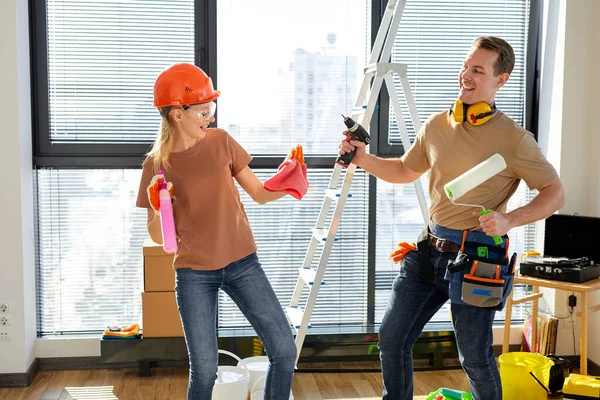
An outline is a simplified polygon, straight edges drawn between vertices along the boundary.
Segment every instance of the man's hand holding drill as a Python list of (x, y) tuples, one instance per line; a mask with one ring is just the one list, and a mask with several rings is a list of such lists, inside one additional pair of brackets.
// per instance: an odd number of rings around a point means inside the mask
[[(346, 141), (342, 142), (339, 148), (339, 154), (336, 160), (336, 163), (346, 168), (352, 163), (360, 167), (358, 163), (363, 159), (366, 152), (364, 148), (367, 144), (370, 144), (371, 139), (367, 131), (358, 123), (351, 118), (342, 115), (345, 124), (348, 130), (343, 133), (346, 137)], [(363, 143), (362, 146), (358, 146), (359, 143)], [(358, 157), (357, 156), (356, 152), (359, 152)]]
[(365, 158), (366, 152), (366, 144), (362, 142), (354, 140), (349, 140), (350, 137), (348, 132), (344, 130), (343, 134), (346, 138), (340, 143), (338, 154), (342, 155), (346, 153), (350, 153), (351, 151), (356, 150), (352, 163), (360, 167), (361, 165), (361, 161)]

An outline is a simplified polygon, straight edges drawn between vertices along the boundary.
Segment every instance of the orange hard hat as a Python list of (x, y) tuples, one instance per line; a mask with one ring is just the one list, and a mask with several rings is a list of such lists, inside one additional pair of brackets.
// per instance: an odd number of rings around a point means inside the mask
[(214, 89), (211, 78), (200, 68), (190, 63), (177, 63), (170, 66), (161, 72), (157, 78), (154, 85), (154, 107), (183, 106), (208, 102), (216, 99), (220, 95), (220, 91)]

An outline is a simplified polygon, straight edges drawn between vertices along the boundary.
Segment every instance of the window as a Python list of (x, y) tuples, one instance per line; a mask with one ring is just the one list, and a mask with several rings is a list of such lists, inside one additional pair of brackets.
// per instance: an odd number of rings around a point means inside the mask
[[(36, 210), (38, 328), (40, 335), (98, 332), (110, 324), (123, 325), (141, 321), (142, 243), (146, 235), (144, 210), (135, 208), (141, 163), (159, 125), (159, 116), (152, 106), (153, 80), (168, 63), (191, 61), (204, 68), (222, 93), (217, 111), (218, 126), (227, 130), (255, 157), (251, 166), (262, 181), (273, 175), (286, 152), (297, 143), (303, 144), (309, 169), (310, 191), (301, 202), (289, 197), (265, 206), (254, 205), (244, 191), (240, 191), (258, 244), (260, 259), (283, 306), (289, 302), (310, 237), (334, 163), (344, 126), (340, 114), (348, 114), (355, 101), (367, 56), (383, 10), (379, 1), (363, 0), (302, 2), (267, 0), (249, 2), (202, 0), (88, 0), (50, 0), (32, 3), (32, 29)], [(369, 178), (363, 171), (357, 171), (330, 261), (311, 321), (312, 325), (370, 325), (379, 323), (397, 267), (386, 258), (397, 241), (415, 238), (423, 223), (412, 185), (387, 185)], [(447, 108), (455, 95), (454, 77), (471, 39), (479, 32), (506, 36), (515, 46), (522, 66), (528, 56), (529, 0), (462, 2), (408, 0), (392, 58), (409, 64), (409, 76), (422, 120), (432, 111)], [(525, 65), (520, 67), (499, 105), (517, 119), (527, 100)], [(227, 295), (219, 298), (219, 327), (226, 328), (250, 326)], [(388, 136), (378, 138), (382, 155), (399, 155), (397, 126), (392, 118)], [(372, 134), (387, 132), (389, 115), (386, 97), (382, 94), (378, 119), (374, 119)], [(513, 242), (526, 249), (535, 240), (534, 229), (522, 229), (512, 234)], [(521, 205), (531, 194), (522, 188), (511, 204)], [(448, 312), (442, 310), (433, 321), (448, 322)]]
[(152, 105), (154, 79), (165, 66), (174, 62), (194, 62), (195, 47), (194, 0), (134, 1), (100, 1), (48, 0), (33, 3), (35, 39), (31, 41), (34, 53), (34, 98), (35, 164), (41, 166), (62, 166), (77, 167), (110, 165), (114, 167), (135, 167), (139, 164), (156, 132), (160, 117)]
[[(217, 9), (219, 33), (217, 41), (217, 65), (218, 87), (223, 93), (219, 101), (219, 125), (230, 133), (254, 155), (285, 154), (295, 143), (301, 143), (307, 155), (325, 157), (324, 168), (314, 174), (309, 194), (300, 204), (287, 200), (248, 212), (253, 228), (260, 236), (257, 243), (262, 261), (273, 273), (270, 278), (283, 305), (288, 305), (297, 280), (297, 270), (302, 264), (323, 199), (323, 189), (327, 187), (344, 126), (341, 113), (348, 114), (355, 100), (355, 94), (362, 81), (362, 70), (367, 52), (364, 45), (366, 4), (364, 0), (307, 1), (301, 2), (270, 0), (255, 2), (241, 2), (233, 0), (219, 0)], [(339, 242), (334, 245), (325, 276), (326, 285), (321, 288), (311, 321), (312, 325), (334, 324), (361, 325), (367, 322), (367, 301), (368, 205), (368, 180), (363, 173), (356, 173), (352, 188), (353, 196), (344, 211), (344, 220), (338, 231)], [(246, 320), (226, 294), (221, 296), (219, 325), (224, 326), (247, 325)]]
[[(502, 37), (512, 46), (516, 57), (515, 67), (506, 85), (498, 91), (496, 98), (496, 106), (518, 123), (525, 126), (526, 99), (531, 94), (527, 93), (527, 79), (526, 72), (533, 60), (534, 54), (528, 54), (530, 7), (531, 0), (503, 0), (491, 2), (486, 0), (463, 1), (437, 0), (407, 0), (392, 52), (392, 62), (407, 63), (407, 74), (422, 123), (431, 114), (450, 108), (458, 93), (458, 75), (464, 59), (476, 37), (489, 35)], [(399, 130), (404, 124), (412, 141), (415, 134), (408, 112), (404, 116), (404, 123), (399, 126), (391, 109), (388, 114), (389, 126), (389, 134), (381, 150), (382, 154), (402, 154), (400, 134)], [(401, 105), (406, 109), (403, 93), (398, 79), (397, 86)]]
[[(377, 237), (375, 283), (375, 323), (381, 323), (391, 292), (393, 282), (399, 271), (399, 265), (392, 262), (387, 256), (397, 248), (397, 243), (402, 241), (415, 242), (423, 227), (423, 221), (416, 195), (414, 185), (392, 185), (379, 180), (377, 190)], [(515, 228), (508, 233), (511, 239), (511, 252), (516, 252), (519, 256), (526, 250), (541, 248), (536, 245), (535, 239), (537, 232), (534, 224), (528, 226)], [(517, 191), (506, 206), (508, 211), (521, 206), (532, 200), (534, 194), (522, 182)], [(432, 325), (450, 323), (450, 303), (448, 302), (431, 318)], [(525, 318), (526, 304), (513, 306), (513, 315), (515, 319)], [(523, 285), (515, 285), (515, 296), (523, 295), (526, 289)], [(505, 310), (496, 314), (496, 321), (503, 321)], [(426, 178), (421, 179), (426, 188)], [(426, 191), (428, 205), (430, 201)]]
[(345, 128), (340, 114), (347, 115), (354, 104), (356, 94), (362, 82), (362, 72), (367, 52), (365, 45), (366, 27), (365, 20), (366, 0), (343, 0), (327, 1), (309, 0), (301, 2), (273, 0), (261, 0), (257, 2), (242, 2), (231, 0), (219, 0), (217, 9), (218, 21), (217, 64), (218, 88), (223, 92), (219, 102), (219, 125), (230, 132), (253, 154), (285, 154), (295, 143), (302, 143), (306, 154), (331, 156), (335, 154)]
[[(259, 247), (259, 257), (284, 307), (288, 304), (323, 198), (323, 189), (327, 186), (344, 125), (340, 113), (349, 113), (365, 59), (366, 1), (338, 1), (328, 6), (343, 16), (333, 25), (325, 13), (318, 19), (314, 12), (319, 3), (298, 5), (295, 26), (282, 18), (290, 11), (275, 1), (257, 3), (184, 1), (173, 2), (115, 1), (107, 14), (104, 1), (51, 0), (45, 10), (36, 8), (39, 20), (47, 12), (47, 50), (35, 52), (48, 72), (38, 69), (36, 75), (48, 85), (48, 93), (37, 92), (38, 103), (47, 102), (47, 110), (38, 107), (39, 119), (47, 124), (48, 130), (36, 129), (38, 284), (39, 330), (42, 335), (99, 331), (109, 324), (124, 325), (140, 321), (143, 284), (141, 247), (145, 236), (145, 211), (134, 208), (143, 156), (154, 137), (160, 118), (152, 106), (152, 85), (157, 74), (169, 63), (180, 61), (193, 62), (198, 48), (198, 60), (223, 94), (218, 101), (218, 126), (227, 130), (255, 157), (254, 170), (263, 181), (274, 174), (283, 156), (295, 143), (302, 143), (309, 162), (310, 191), (301, 202), (289, 198), (264, 206), (255, 205), (242, 190), (241, 194)], [(366, 324), (367, 314), (368, 194), (368, 178), (358, 171), (353, 184), (353, 202), (348, 204), (344, 214), (349, 222), (339, 229), (340, 242), (333, 251), (312, 324)], [(224, 328), (250, 325), (230, 299), (223, 294), (219, 301), (219, 326)], [(210, 12), (219, 26), (219, 52), (215, 53), (211, 27), (196, 18)], [(313, 19), (311, 36), (304, 33), (306, 18)], [(264, 13), (265, 7), (281, 14), (279, 19)]]
[[(128, 325), (141, 320), (141, 293), (143, 289), (142, 243), (146, 236), (146, 211), (134, 207), (140, 176), (140, 170), (83, 170), (62, 169), (37, 171), (37, 184), (38, 328), (41, 335), (93, 332), (101, 330), (108, 325)], [(288, 306), (315, 220), (322, 202), (322, 192), (329, 182), (330, 169), (309, 169), (310, 191), (301, 202), (290, 197), (264, 206), (253, 203), (245, 192), (240, 191), (258, 246), (260, 260), (283, 306)], [(332, 252), (325, 278), (327, 283), (321, 291), (312, 323), (364, 324), (366, 317), (366, 295), (367, 279), (365, 266), (367, 257), (366, 224), (368, 205), (364, 198), (368, 185), (365, 173), (357, 173), (353, 184), (355, 201), (349, 203), (344, 216), (350, 221), (338, 229), (339, 244)], [(219, 300), (219, 327), (249, 326), (248, 322), (228, 296), (222, 294)], [(256, 173), (264, 182), (275, 170), (267, 168)]]
[(36, 172), (37, 236), (37, 272), (38, 330), (41, 335), (94, 332), (102, 330), (109, 325), (127, 326), (141, 321), (141, 294), (143, 287), (142, 243), (146, 235), (146, 211), (134, 207), (141, 175), (141, 170), (99, 170), (43, 169)]

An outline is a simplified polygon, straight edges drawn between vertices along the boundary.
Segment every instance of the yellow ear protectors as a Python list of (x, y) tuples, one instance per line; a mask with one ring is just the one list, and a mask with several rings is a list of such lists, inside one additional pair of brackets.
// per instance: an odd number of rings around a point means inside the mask
[(481, 125), (488, 121), (493, 116), (496, 111), (495, 103), (490, 104), (483, 102), (479, 102), (475, 104), (471, 105), (466, 104), (459, 100), (458, 100), (450, 107), (450, 114), (453, 115), (455, 121), (460, 123), (466, 121), (475, 126)]

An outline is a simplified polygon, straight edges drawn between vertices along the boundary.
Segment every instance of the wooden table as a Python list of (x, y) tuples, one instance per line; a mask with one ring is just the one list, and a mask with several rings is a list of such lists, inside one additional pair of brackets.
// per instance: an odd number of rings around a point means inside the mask
[(503, 353), (508, 352), (509, 346), (512, 306), (523, 302), (532, 301), (532, 349), (535, 349), (537, 342), (537, 329), (538, 307), (539, 298), (543, 296), (538, 289), (542, 287), (557, 289), (580, 294), (577, 304), (575, 308), (581, 310), (575, 314), (580, 318), (581, 323), (580, 328), (581, 333), (580, 344), (580, 366), (581, 374), (587, 375), (587, 338), (588, 318), (589, 314), (600, 310), (600, 305), (588, 306), (587, 294), (600, 290), (600, 278), (579, 284), (517, 275), (514, 280), (514, 284), (524, 284), (533, 286), (533, 294), (524, 297), (519, 299), (513, 299), (514, 288), (509, 295), (506, 304), (504, 332), (502, 351)]

